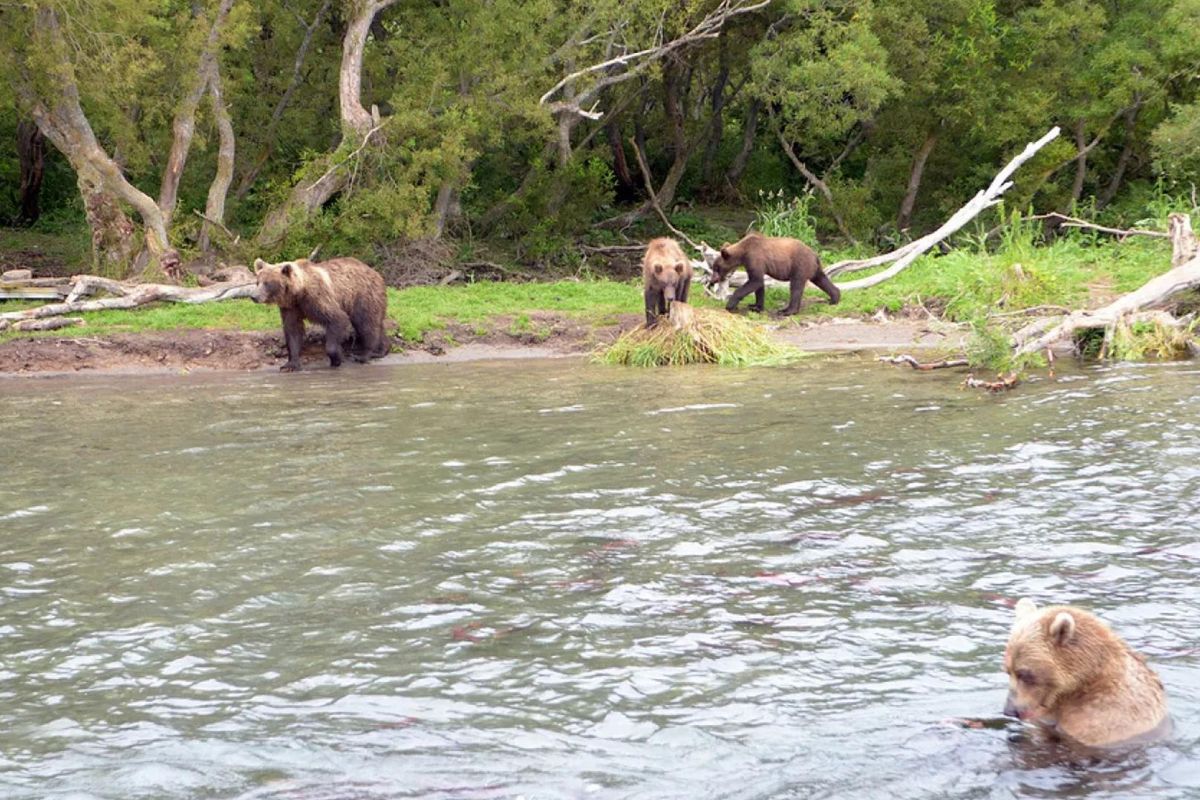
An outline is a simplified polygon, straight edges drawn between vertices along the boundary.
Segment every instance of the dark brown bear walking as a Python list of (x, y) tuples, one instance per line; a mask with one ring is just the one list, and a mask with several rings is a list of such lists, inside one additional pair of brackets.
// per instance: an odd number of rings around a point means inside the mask
[(350, 355), (353, 360), (363, 362), (386, 355), (390, 349), (384, 326), (387, 304), (385, 284), (379, 273), (355, 258), (338, 258), (315, 264), (306, 259), (270, 264), (256, 258), (257, 287), (251, 297), (256, 303), (270, 303), (279, 306), (289, 359), (280, 369), (286, 372), (299, 370), (305, 320), (322, 325), (325, 331), (325, 349), (333, 368), (342, 363), (342, 343), (354, 337)]
[(733, 293), (726, 303), (727, 310), (734, 311), (741, 300), (753, 292), (756, 296), (751, 310), (763, 312), (765, 297), (764, 276), (791, 283), (789, 304), (781, 312), (784, 316), (798, 313), (806, 282), (811, 281), (829, 296), (832, 305), (840, 301), (840, 291), (822, 270), (819, 258), (813, 250), (797, 239), (782, 237), (767, 237), (753, 232), (736, 243), (723, 245), (719, 256), (712, 265), (711, 284), (721, 283), (737, 266), (745, 266), (748, 278), (747, 282)]
[(691, 263), (676, 241), (669, 238), (655, 238), (648, 244), (643, 260), (644, 296), (647, 328), (655, 324), (657, 315), (667, 315), (669, 302), (675, 301), (686, 303), (693, 273)]

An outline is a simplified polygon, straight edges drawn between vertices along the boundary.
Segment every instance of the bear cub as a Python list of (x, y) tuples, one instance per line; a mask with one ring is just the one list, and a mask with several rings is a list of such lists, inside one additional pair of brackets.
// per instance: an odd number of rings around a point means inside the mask
[(674, 301), (686, 303), (693, 274), (692, 264), (675, 240), (668, 238), (655, 238), (648, 243), (643, 260), (643, 269), (646, 328), (655, 324), (657, 315), (667, 315), (669, 303)]
[(1004, 655), (1004, 667), (1009, 676), (1010, 688), (1004, 714), (1041, 725), (1045, 730), (1087, 746), (1101, 747), (1160, 738), (1171, 730), (1164, 691), (1159, 677), (1140, 656), (1095, 615), (1076, 607), (1056, 606), (1039, 610), (1030, 599), (1021, 599), (1016, 606), (1016, 618)]
[(300, 356), (305, 320), (320, 324), (325, 329), (325, 350), (332, 368), (339, 367), (343, 359), (342, 343), (352, 338), (351, 359), (360, 362), (386, 355), (391, 349), (384, 326), (387, 307), (385, 283), (379, 273), (359, 260), (347, 257), (316, 263), (303, 259), (272, 264), (256, 258), (257, 285), (250, 298), (255, 302), (275, 304), (279, 307), (289, 360), (280, 368), (284, 373), (301, 369)]
[(800, 240), (784, 237), (768, 237), (752, 232), (734, 244), (724, 244), (712, 265), (711, 286), (720, 283), (739, 266), (745, 266), (748, 281), (735, 291), (726, 303), (727, 310), (734, 311), (742, 299), (752, 293), (756, 296), (751, 310), (760, 312), (764, 310), (765, 296), (765, 276), (790, 283), (790, 297), (787, 306), (780, 311), (784, 316), (798, 313), (806, 283), (811, 281), (829, 296), (831, 304), (838, 304), (841, 292), (822, 270), (818, 255)]

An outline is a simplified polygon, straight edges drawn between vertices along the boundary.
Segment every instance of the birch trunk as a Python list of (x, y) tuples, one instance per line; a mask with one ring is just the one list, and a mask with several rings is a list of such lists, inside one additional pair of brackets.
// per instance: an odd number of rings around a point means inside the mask
[(177, 109), (172, 125), (173, 137), (171, 148), (161, 182), (158, 204), (163, 216), (165, 224), (169, 226), (176, 208), (179, 184), (186, 164), (194, 134), (196, 112), (207, 88), (210, 84), (210, 73), (220, 35), (234, 0), (222, 0), (199, 56), (195, 74), (188, 90)]
[(202, 224), (198, 242), (200, 249), (207, 252), (210, 248), (211, 227), (215, 225), (224, 227), (224, 216), (226, 199), (233, 176), (236, 145), (232, 121), (223, 96), (219, 65), (215, 58), (209, 63), (208, 91), (218, 131), (219, 143), (216, 172), (207, 196), (205, 219)]
[(135, 209), (143, 223), (146, 244), (141, 258), (150, 266), (163, 265), (165, 270), (178, 263), (178, 254), (170, 247), (164, 217), (157, 203), (126, 180), (120, 168), (99, 143), (80, 104), (78, 88), (68, 55), (69, 51), (54, 8), (39, 8), (35, 14), (34, 45), (54, 55), (61, 68), (53, 75), (54, 85), (43, 92), (36, 91), (28, 79), (19, 81), (16, 88), (42, 133), (66, 156), (75, 170), (92, 230), (95, 253), (100, 263), (127, 265), (135, 248), (133, 227), (116, 201), (126, 203)]
[[(343, 40), (342, 59), (339, 76), (339, 106), (341, 117), (342, 143), (361, 142), (357, 152), (379, 141), (375, 136), (378, 129), (372, 114), (363, 107), (361, 100), (361, 73), (367, 36), (376, 14), (394, 4), (397, 0), (358, 0)], [(327, 168), (316, 180), (302, 179), (293, 189), (283, 204), (268, 213), (256, 237), (256, 244), (263, 245), (278, 242), (291, 224), (298, 224), (312, 216), (331, 198), (347, 185), (352, 167), (347, 161), (336, 162), (337, 152), (326, 157)]]

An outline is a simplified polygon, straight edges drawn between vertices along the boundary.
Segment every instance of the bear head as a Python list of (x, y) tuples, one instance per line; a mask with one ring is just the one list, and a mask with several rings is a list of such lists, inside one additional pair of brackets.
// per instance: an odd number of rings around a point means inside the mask
[(1016, 604), (1016, 617), (1004, 655), (1004, 666), (1009, 678), (1009, 690), (1004, 713), (1022, 720), (1054, 724), (1063, 701), (1105, 677), (1107, 672), (1122, 664), (1124, 645), (1103, 622), (1089, 612), (1074, 607), (1056, 606), (1040, 610), (1031, 600), (1024, 598)]
[(730, 273), (739, 265), (736, 254), (732, 251), (734, 246), (729, 243), (723, 243), (718, 255), (711, 264), (711, 271), (708, 282), (711, 287), (724, 282)]
[(674, 301), (684, 281), (692, 276), (691, 265), (683, 251), (672, 241), (655, 240), (647, 250), (644, 260), (644, 273), (654, 286), (662, 290), (664, 298), (668, 301)]
[(301, 266), (293, 262), (282, 262), (278, 264), (271, 264), (257, 258), (254, 263), (257, 285), (250, 297), (254, 302), (273, 304), (286, 309), (292, 305), (303, 283), (303, 272)]

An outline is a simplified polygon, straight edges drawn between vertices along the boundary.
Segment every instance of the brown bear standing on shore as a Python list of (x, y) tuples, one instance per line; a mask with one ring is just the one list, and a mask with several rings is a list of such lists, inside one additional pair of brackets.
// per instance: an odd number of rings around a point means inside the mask
[(1171, 730), (1163, 687), (1159, 677), (1136, 652), (1094, 615), (1076, 607), (1056, 606), (1040, 610), (1027, 598), (1016, 604), (1017, 615), (1003, 659), (1011, 683), (1004, 713), (1026, 721), (1040, 723), (1044, 728), (1087, 746), (1109, 746), (1133, 740), (1144, 741), (1164, 736)]
[(643, 268), (646, 326), (651, 327), (656, 321), (656, 315), (668, 314), (668, 304), (673, 301), (686, 303), (693, 274), (691, 263), (675, 240), (668, 238), (655, 238), (648, 243), (643, 260)]
[(272, 264), (256, 259), (257, 286), (250, 298), (258, 303), (271, 303), (279, 306), (289, 359), (280, 369), (286, 372), (299, 370), (305, 319), (319, 324), (325, 329), (325, 349), (333, 368), (342, 363), (342, 343), (353, 336), (351, 358), (360, 362), (386, 355), (390, 349), (384, 326), (387, 303), (385, 284), (379, 273), (357, 259), (340, 258), (314, 264), (306, 259)]
[(748, 278), (747, 282), (735, 291), (726, 304), (727, 310), (734, 311), (741, 300), (752, 293), (756, 295), (751, 310), (763, 312), (765, 299), (765, 276), (790, 283), (790, 297), (788, 305), (781, 312), (784, 316), (798, 313), (806, 282), (811, 281), (829, 296), (832, 305), (840, 301), (840, 291), (822, 270), (818, 254), (798, 239), (779, 237), (767, 237), (753, 232), (734, 244), (725, 244), (721, 248), (719, 257), (713, 263), (710, 283), (714, 285), (725, 280), (728, 275), (739, 266), (745, 266)]

